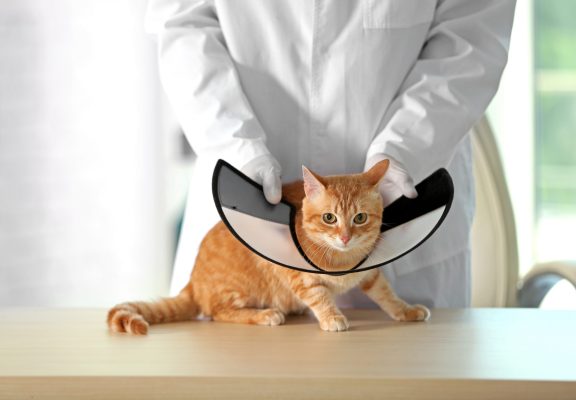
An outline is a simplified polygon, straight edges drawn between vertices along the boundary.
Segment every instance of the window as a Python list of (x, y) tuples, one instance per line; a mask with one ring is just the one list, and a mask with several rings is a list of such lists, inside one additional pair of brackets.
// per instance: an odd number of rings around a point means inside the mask
[[(513, 205), (518, 239), (520, 276), (524, 276), (537, 264), (559, 261), (564, 263), (576, 261), (573, 231), (576, 225), (576, 22), (573, 18), (576, 13), (576, 2), (571, 0), (525, 0), (517, 2), (508, 64), (502, 79), (500, 89), (488, 112), (499, 146)], [(566, 281), (562, 281), (552, 289), (541, 307), (563, 308), (576, 306), (576, 290)]]
[(560, 259), (576, 259), (576, 246), (574, 246), (574, 230), (576, 226), (576, 39), (576, 2), (569, 0), (535, 0), (534, 5), (534, 73), (535, 139), (535, 179), (536, 261), (548, 261)]

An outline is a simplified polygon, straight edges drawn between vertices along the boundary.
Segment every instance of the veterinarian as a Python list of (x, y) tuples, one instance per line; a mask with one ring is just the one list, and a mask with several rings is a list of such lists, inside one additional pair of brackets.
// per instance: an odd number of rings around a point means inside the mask
[[(396, 262), (381, 268), (399, 295), (406, 301), (436, 307), (464, 307), (470, 305), (470, 230), (475, 207), (469, 129), (483, 114), (497, 89), (506, 62), (515, 0), (151, 0), (146, 21), (148, 31), (158, 36), (160, 78), (179, 122), (198, 157), (191, 180), (187, 206), (175, 264), (172, 292), (177, 292), (187, 283), (200, 241), (209, 228), (219, 220), (211, 195), (211, 176), (215, 161), (221, 157), (263, 184), (267, 200), (274, 204), (281, 199), (280, 183), (300, 179), (302, 164), (323, 175), (360, 172), (382, 158), (391, 158), (393, 167), (381, 187), (387, 204), (402, 195), (416, 197), (414, 185), (440, 167), (449, 169), (455, 184), (455, 199), (447, 220), (428, 242)], [(372, 303), (359, 292), (352, 292), (341, 299), (341, 305), (366, 306)]]

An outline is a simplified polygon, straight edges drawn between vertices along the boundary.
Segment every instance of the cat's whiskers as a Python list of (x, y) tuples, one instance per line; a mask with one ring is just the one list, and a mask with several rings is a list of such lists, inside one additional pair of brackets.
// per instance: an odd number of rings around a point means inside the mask
[(315, 262), (317, 265), (318, 263), (320, 267), (323, 267), (323, 262), (325, 254), (327, 250), (325, 246), (318, 246), (318, 249), (315, 254)]
[[(326, 244), (322, 242), (318, 242), (310, 238), (306, 238), (305, 242), (303, 243), (305, 248), (305, 252), (312, 261), (314, 261), (318, 255), (321, 262), (325, 253), (329, 248)], [(323, 250), (322, 254), (319, 253)], [(314, 249), (311, 252), (310, 249)]]
[(328, 265), (332, 266), (333, 254), (334, 252), (331, 246), (327, 245), (324, 254), (324, 256), (328, 255), (326, 262)]
[(341, 256), (337, 254), (337, 250), (327, 243), (322, 241), (317, 241), (311, 239), (307, 240), (314, 246), (314, 251), (306, 251), (310, 259), (317, 264), (322, 268), (332, 268), (338, 266), (334, 264), (334, 258), (341, 258)]
[(331, 251), (332, 249), (330, 245), (326, 244), (323, 245), (324, 250), (321, 255), (321, 259), (319, 260), (325, 260), (327, 265), (331, 265), (332, 256)]
[(314, 249), (314, 251), (309, 254), (309, 258), (313, 261), (318, 260), (319, 258), (320, 262), (322, 260), (322, 256), (321, 252), (325, 249), (324, 248), (323, 246), (316, 245)]

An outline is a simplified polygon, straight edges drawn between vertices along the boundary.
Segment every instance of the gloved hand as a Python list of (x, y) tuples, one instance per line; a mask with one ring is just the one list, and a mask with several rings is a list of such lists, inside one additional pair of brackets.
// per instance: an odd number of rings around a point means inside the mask
[(280, 165), (275, 158), (270, 155), (262, 155), (250, 161), (241, 168), (241, 171), (255, 181), (263, 186), (265, 198), (270, 204), (276, 204), (280, 202), (282, 196), (281, 183), (281, 169)]
[(365, 166), (365, 172), (377, 163), (386, 159), (390, 160), (390, 165), (386, 173), (380, 183), (379, 188), (383, 200), (384, 208), (402, 196), (409, 198), (416, 198), (418, 194), (415, 188), (414, 182), (407, 172), (399, 162), (383, 154), (377, 154), (367, 159)]

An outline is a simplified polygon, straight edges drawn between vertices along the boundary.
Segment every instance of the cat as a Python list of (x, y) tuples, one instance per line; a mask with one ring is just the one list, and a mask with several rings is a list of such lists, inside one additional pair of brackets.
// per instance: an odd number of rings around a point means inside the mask
[[(334, 297), (357, 286), (394, 319), (400, 321), (422, 321), (429, 318), (430, 312), (424, 305), (410, 305), (397, 297), (379, 269), (375, 269), (343, 275), (330, 275), (301, 272), (273, 264), (252, 252), (237, 240), (223, 223), (219, 221), (207, 234), (201, 244), (189, 282), (177, 296), (153, 302), (130, 302), (117, 305), (109, 311), (107, 321), (111, 331), (142, 335), (147, 334), (149, 325), (175, 321), (192, 320), (201, 315), (220, 321), (265, 325), (280, 325), (284, 323), (286, 315), (311, 310), (323, 331), (345, 331), (350, 327), (347, 319), (335, 304)], [(317, 265), (326, 271), (343, 271), (354, 267), (370, 253), (379, 237), (383, 207), (378, 185), (388, 169), (389, 161), (385, 160), (373, 166), (369, 171), (359, 174), (322, 177), (303, 167), (303, 180), (284, 185), (282, 189), (283, 198), (297, 208), (295, 224), (297, 236), (306, 255)]]

